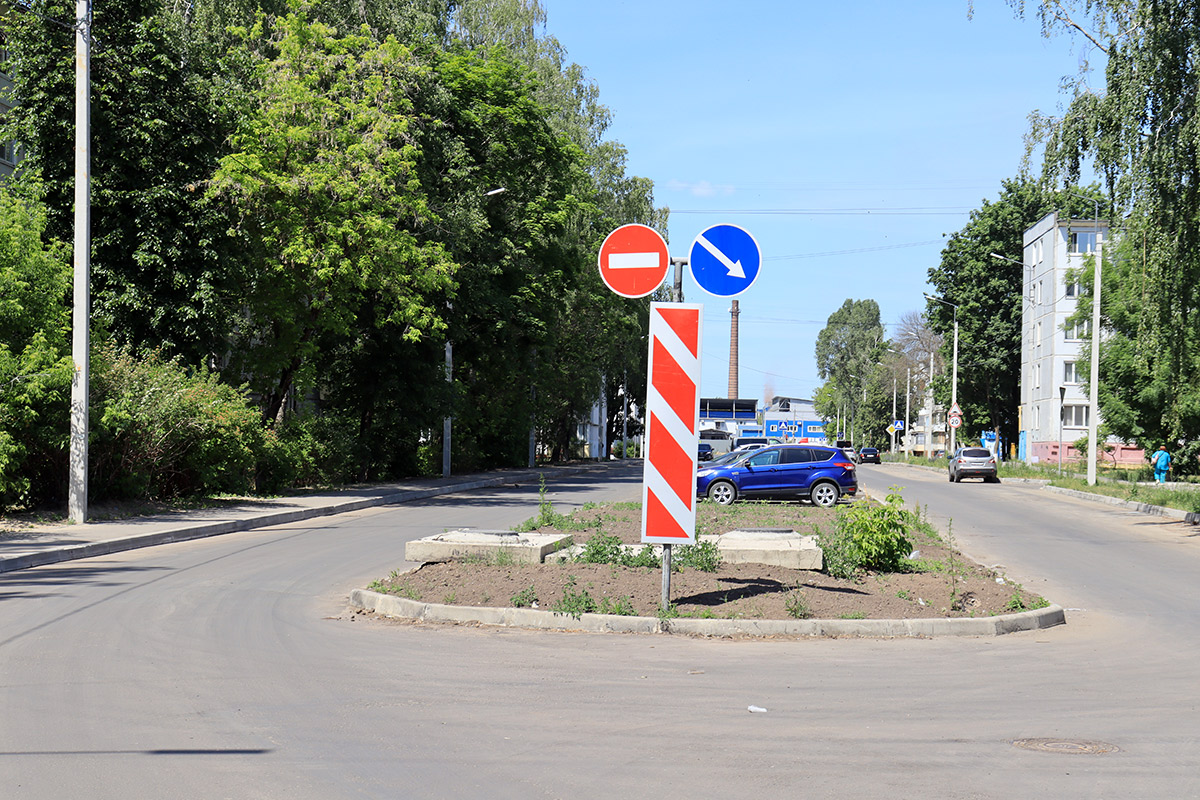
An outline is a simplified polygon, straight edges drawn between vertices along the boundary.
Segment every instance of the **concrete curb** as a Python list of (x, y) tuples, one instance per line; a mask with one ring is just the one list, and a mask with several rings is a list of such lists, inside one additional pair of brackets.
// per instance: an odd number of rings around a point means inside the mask
[(354, 589), (349, 597), (351, 605), (389, 617), (440, 623), (463, 623), (555, 631), (606, 633), (642, 633), (675, 634), (719, 638), (780, 636), (785, 637), (847, 637), (872, 638), (971, 636), (997, 636), (1015, 632), (1043, 629), (1066, 623), (1064, 610), (1058, 605), (1020, 613), (982, 618), (935, 618), (888, 620), (739, 620), (636, 617), (584, 613), (578, 619), (550, 611), (524, 608), (465, 607), (421, 602), (364, 589)]
[[(1049, 479), (1001, 477), (1001, 483), (1019, 483), (1031, 485), (1040, 485), (1044, 490), (1078, 499), (1122, 507), (1146, 514), (1170, 517), (1191, 524), (1200, 524), (1200, 513), (1132, 501), (1122, 500), (1111, 496), (1052, 486)], [(894, 465), (944, 474), (944, 471), (936, 468), (899, 462), (886, 462)]]
[(1109, 496), (1060, 487), (1044, 486), (1046, 490), (1066, 496), (1125, 508), (1145, 514), (1169, 517), (1183, 521), (1190, 524), (1200, 524), (1200, 513), (1183, 511), (1184, 510), (1121, 499)]
[[(0, 573), (149, 547), (222, 535), (259, 528), (296, 522), (384, 505), (417, 501), (447, 494), (528, 481), (548, 471), (535, 469), (425, 489), (405, 489), (369, 497), (321, 506), (258, 514), (241, 519), (206, 523), (182, 523), (177, 527), (151, 533), (120, 537), (76, 545), (70, 545), (11, 556), (0, 556)], [(582, 465), (577, 467), (555, 467), (556, 475), (568, 475), (595, 469), (595, 465)]]

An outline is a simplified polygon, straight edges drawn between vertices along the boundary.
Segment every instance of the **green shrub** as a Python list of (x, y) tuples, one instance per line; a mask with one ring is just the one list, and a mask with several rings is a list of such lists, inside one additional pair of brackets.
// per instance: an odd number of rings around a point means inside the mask
[(511, 605), (518, 608), (530, 607), (537, 602), (538, 598), (535, 587), (531, 584), (528, 588), (522, 590), (511, 597), (510, 600)]
[(907, 535), (908, 530), (915, 524), (915, 517), (903, 507), (903, 499), (894, 488), (882, 505), (859, 502), (841, 511), (836, 519), (834, 531), (828, 534), (818, 531), (818, 540), (823, 552), (827, 572), (834, 577), (853, 578), (865, 571), (886, 572), (900, 571), (904, 560), (912, 551), (912, 545)]
[(228, 492), (243, 493), (252, 489), (256, 454), (262, 450), (262, 432), (258, 413), (237, 389), (221, 383), (215, 375), (204, 369), (193, 371), (153, 354), (137, 359), (129, 350), (105, 346), (93, 352), (93, 378), (91, 382), (92, 422), (89, 493), (97, 499), (161, 499)]
[(706, 572), (716, 572), (722, 561), (719, 550), (715, 542), (711, 540), (703, 540), (694, 545), (684, 545), (674, 548), (672, 563), (673, 570), (680, 570), (688, 568)]

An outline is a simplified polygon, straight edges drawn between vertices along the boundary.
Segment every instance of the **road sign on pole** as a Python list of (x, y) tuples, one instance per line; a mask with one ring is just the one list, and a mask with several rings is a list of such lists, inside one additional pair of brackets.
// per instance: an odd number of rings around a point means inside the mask
[(721, 224), (706, 228), (693, 242), (689, 255), (689, 266), (694, 280), (705, 291), (718, 297), (732, 297), (746, 291), (758, 277), (762, 261), (760, 248), (752, 235), (737, 225)]
[(956, 429), (960, 427), (962, 423), (962, 418), (958, 415), (952, 415), (948, 417), (948, 422), (951, 428), (955, 428)]
[(954, 416), (960, 416), (961, 418), (963, 412), (957, 403), (954, 403), (948, 413), (949, 415)]
[(700, 349), (703, 305), (651, 303), (650, 312), (649, 368), (647, 398), (646, 450), (643, 486), (642, 541), (646, 543), (695, 544), (697, 446), (699, 438)]
[(905, 428), (905, 422), (902, 420), (894, 420), (892, 424), (895, 430), (899, 431), (903, 431)]
[(611, 290), (624, 297), (636, 298), (648, 295), (661, 285), (666, 276), (670, 266), (667, 246), (661, 235), (655, 229), (639, 224), (628, 224), (613, 230), (602, 243), (598, 257), (598, 265), (602, 279)]

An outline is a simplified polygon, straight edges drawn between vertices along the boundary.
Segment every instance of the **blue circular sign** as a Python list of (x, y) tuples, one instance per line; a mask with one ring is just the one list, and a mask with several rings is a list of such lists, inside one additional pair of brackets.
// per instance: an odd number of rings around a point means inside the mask
[(720, 297), (730, 297), (738, 295), (750, 288), (757, 278), (761, 267), (761, 251), (753, 236), (741, 227), (728, 224), (722, 224), (708, 227), (696, 237), (689, 252), (689, 267), (694, 280), (705, 292)]

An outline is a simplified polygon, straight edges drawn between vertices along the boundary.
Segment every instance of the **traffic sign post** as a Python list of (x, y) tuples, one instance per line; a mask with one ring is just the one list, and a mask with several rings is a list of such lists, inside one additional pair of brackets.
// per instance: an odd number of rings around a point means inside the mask
[(962, 422), (962, 417), (958, 415), (950, 415), (948, 418), (948, 422), (951, 428), (957, 429), (961, 426)]
[(663, 283), (670, 266), (670, 261), (666, 243), (657, 231), (645, 225), (629, 224), (613, 230), (602, 243), (598, 257), (598, 265), (602, 279), (609, 288), (619, 295), (630, 298), (643, 297), (651, 293)]
[(733, 297), (749, 289), (759, 275), (762, 260), (760, 248), (752, 235), (741, 227), (727, 224), (710, 226), (695, 238), (689, 253), (689, 266), (694, 280), (705, 292), (720, 297)]
[(662, 609), (669, 609), (672, 544), (695, 544), (697, 447), (699, 439), (699, 398), (703, 305), (651, 303), (646, 416), (646, 441), (642, 501), (642, 542), (663, 544), (662, 575)]
[(673, 544), (695, 544), (695, 477), (699, 428), (700, 347), (703, 305), (652, 303), (650, 313), (650, 344), (647, 405), (646, 448), (643, 489), (642, 539), (644, 543)]

